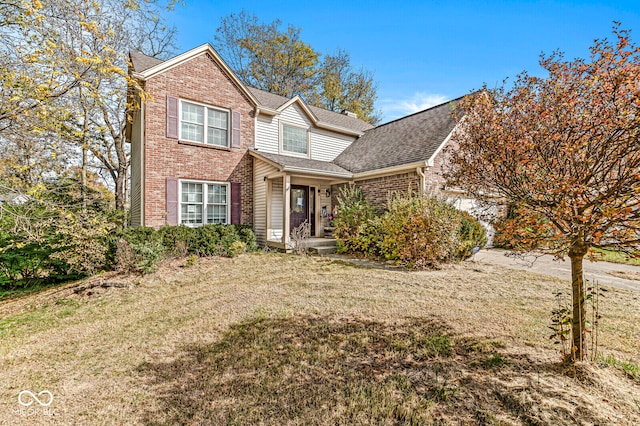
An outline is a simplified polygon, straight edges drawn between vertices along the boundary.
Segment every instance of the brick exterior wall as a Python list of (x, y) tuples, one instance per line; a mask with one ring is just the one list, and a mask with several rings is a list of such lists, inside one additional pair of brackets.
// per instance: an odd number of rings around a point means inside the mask
[[(370, 179), (355, 181), (354, 184), (362, 189), (364, 195), (367, 201), (377, 209), (382, 210), (386, 208), (387, 202), (390, 194), (399, 192), (404, 194), (410, 191), (414, 194), (421, 194), (422, 177), (414, 170), (413, 171), (378, 177)], [(445, 152), (441, 151), (434, 160), (434, 166), (423, 168), (425, 188), (424, 186), (424, 193), (428, 195), (443, 195), (442, 189), (446, 183), (442, 173), (447, 165), (447, 157)], [(342, 184), (332, 186), (332, 205), (337, 205), (340, 192), (340, 188), (348, 184)]]
[[(410, 191), (415, 194), (419, 194), (421, 182), (421, 177), (414, 171), (410, 172), (393, 175), (378, 177), (366, 180), (356, 181), (354, 184), (362, 189), (365, 198), (374, 208), (382, 210), (386, 208), (387, 202), (390, 194), (398, 192), (405, 193)], [(346, 184), (332, 186), (332, 205), (337, 205), (341, 187), (348, 184)]]
[[(204, 53), (149, 79), (144, 84), (150, 96), (145, 108), (145, 124), (144, 171), (145, 187), (144, 210), (144, 225), (157, 228), (166, 224), (166, 178), (172, 178), (241, 183), (242, 199), (242, 223), (251, 225), (253, 221), (253, 158), (247, 153), (247, 148), (253, 145), (255, 108), (208, 54)], [(166, 137), (166, 96), (190, 100), (217, 107), (240, 112), (241, 116), (241, 148), (221, 148), (170, 139)]]
[[(423, 171), (425, 176), (425, 193), (429, 195), (440, 195), (446, 182), (442, 174), (447, 170), (449, 160), (446, 148), (438, 153), (435, 158), (433, 167), (428, 167)], [(450, 147), (452, 143), (450, 140), (446, 147)]]

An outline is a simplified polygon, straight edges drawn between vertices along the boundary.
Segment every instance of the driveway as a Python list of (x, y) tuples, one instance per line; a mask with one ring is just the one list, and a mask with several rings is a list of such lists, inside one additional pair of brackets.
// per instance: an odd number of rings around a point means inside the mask
[[(570, 261), (567, 257), (564, 261), (558, 260), (549, 255), (533, 256), (528, 256), (524, 258), (507, 257), (508, 251), (496, 249), (483, 249), (471, 259), (481, 263), (500, 265), (513, 269), (526, 270), (533, 272), (569, 280), (571, 280)], [(603, 286), (610, 286), (629, 290), (640, 291), (640, 266), (636, 266), (606, 262), (593, 262), (585, 260), (583, 264), (585, 280), (596, 281)]]

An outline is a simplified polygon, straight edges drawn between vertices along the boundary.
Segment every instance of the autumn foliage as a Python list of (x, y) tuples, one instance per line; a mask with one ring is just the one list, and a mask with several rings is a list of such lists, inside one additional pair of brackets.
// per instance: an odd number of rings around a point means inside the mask
[[(582, 343), (585, 335), (584, 291), (581, 263), (591, 248), (614, 248), (634, 252), (640, 248), (640, 86), (640, 49), (630, 40), (629, 33), (615, 24), (613, 32), (614, 40), (595, 40), (588, 60), (578, 59), (567, 62), (559, 52), (541, 58), (540, 64), (549, 75), (544, 78), (521, 73), (510, 88), (485, 89), (464, 100), (460, 106), (463, 114), (455, 135), (460, 149), (451, 153), (452, 169), (448, 176), (449, 184), (461, 186), (478, 198), (488, 200), (497, 196), (517, 206), (518, 216), (503, 228), (503, 236), (512, 237), (524, 248), (544, 250), (560, 257), (567, 256), (571, 259), (573, 282), (573, 340), (575, 357), (579, 359), (585, 356)], [(549, 225), (542, 233), (541, 223)]]

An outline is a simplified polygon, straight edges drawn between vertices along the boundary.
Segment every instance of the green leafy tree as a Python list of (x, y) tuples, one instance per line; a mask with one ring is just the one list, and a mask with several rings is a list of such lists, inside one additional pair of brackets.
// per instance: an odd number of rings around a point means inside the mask
[(375, 111), (375, 106), (377, 87), (371, 72), (363, 68), (356, 72), (352, 67), (349, 53), (343, 50), (339, 50), (334, 54), (326, 54), (319, 68), (317, 82), (314, 92), (309, 96), (309, 102), (313, 105), (337, 112), (343, 113), (347, 111), (352, 112), (364, 120), (374, 124), (380, 121), (380, 113)]
[(549, 75), (544, 78), (520, 74), (511, 88), (486, 89), (464, 100), (460, 105), (463, 115), (453, 139), (457, 141), (457, 149), (450, 150), (452, 167), (447, 177), (450, 184), (462, 187), (481, 200), (498, 194), (516, 207), (525, 231), (512, 222), (503, 227), (502, 234), (512, 234), (519, 250), (541, 250), (570, 258), (572, 275), (572, 345), (576, 360), (585, 358), (585, 290), (583, 276), (583, 260), (592, 248), (611, 248), (636, 253), (640, 248), (640, 89), (640, 49), (631, 40), (628, 33), (615, 24), (614, 31), (615, 41), (595, 40), (589, 60), (577, 59), (567, 62), (559, 52), (542, 58), (540, 63)]
[(281, 21), (277, 20), (267, 24), (259, 21), (257, 17), (244, 11), (237, 14), (231, 14), (223, 18), (214, 38), (215, 47), (242, 81), (249, 86), (287, 97), (299, 95), (313, 105), (341, 113), (347, 111), (354, 112), (359, 118), (372, 123), (379, 121), (379, 114), (374, 111), (377, 89), (372, 73), (364, 69), (355, 72), (351, 66), (349, 54), (341, 49), (335, 55), (329, 54), (321, 61), (321, 55), (308, 44), (301, 40), (301, 29), (289, 24), (285, 30), (280, 29)]

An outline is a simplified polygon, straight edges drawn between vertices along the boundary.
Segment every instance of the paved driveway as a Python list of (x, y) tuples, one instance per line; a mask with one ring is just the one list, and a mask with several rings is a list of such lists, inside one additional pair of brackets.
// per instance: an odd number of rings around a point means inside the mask
[[(570, 261), (567, 257), (564, 261), (555, 260), (553, 256), (545, 255), (536, 258), (531, 256), (521, 260), (506, 256), (507, 251), (496, 249), (484, 249), (475, 255), (473, 260), (484, 263), (501, 265), (513, 269), (525, 270), (570, 280), (571, 278)], [(609, 286), (636, 291), (640, 291), (640, 266), (635, 266), (605, 262), (593, 262), (585, 260), (583, 266), (585, 279), (592, 281), (597, 281), (600, 285)]]

